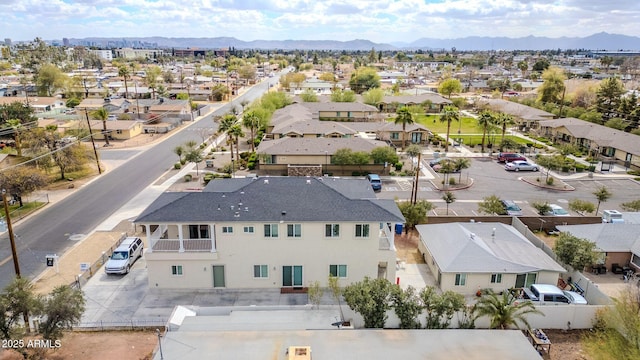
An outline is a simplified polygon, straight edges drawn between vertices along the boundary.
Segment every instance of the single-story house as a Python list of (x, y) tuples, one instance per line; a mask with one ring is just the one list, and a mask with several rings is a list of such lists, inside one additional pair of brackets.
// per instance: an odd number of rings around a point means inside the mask
[(441, 95), (434, 93), (423, 93), (415, 95), (384, 96), (378, 107), (381, 112), (390, 113), (395, 113), (398, 107), (404, 106), (408, 106), (430, 104), (430, 107), (424, 109), (428, 112), (430, 111), (441, 112), (444, 106), (452, 104), (450, 100), (441, 96)]
[(466, 295), (474, 294), (481, 289), (491, 289), (497, 293), (511, 288), (527, 287), (534, 283), (556, 284), (560, 274), (567, 271), (540, 249), (535, 246), (522, 234), (512, 226), (500, 223), (449, 223), (445, 224), (429, 224), (416, 226), (420, 236), (419, 249), (442, 291), (452, 291)]
[(530, 129), (539, 129), (539, 121), (554, 119), (555, 115), (554, 114), (515, 102), (501, 99), (493, 99), (481, 98), (477, 100), (477, 107), (486, 107), (494, 111), (512, 115), (519, 129), (526, 131)]
[(226, 288), (274, 288), (286, 291), (306, 288), (316, 281), (325, 284), (329, 274), (338, 277), (342, 287), (365, 277), (395, 280), (396, 249), (394, 243), (394, 225), (404, 223), (404, 218), (393, 200), (377, 199), (368, 181), (361, 179), (346, 179), (326, 177), (262, 177), (212, 180), (202, 192), (164, 192), (136, 218), (135, 224), (145, 226), (146, 236), (145, 258), (149, 275), (149, 286), (153, 288), (176, 288), (199, 289)]
[(598, 154), (626, 164), (626, 166), (640, 168), (640, 136), (583, 120), (574, 118), (560, 118), (562, 119), (548, 120), (539, 122), (540, 129), (538, 131), (540, 135), (577, 146), (588, 151), (592, 151)]

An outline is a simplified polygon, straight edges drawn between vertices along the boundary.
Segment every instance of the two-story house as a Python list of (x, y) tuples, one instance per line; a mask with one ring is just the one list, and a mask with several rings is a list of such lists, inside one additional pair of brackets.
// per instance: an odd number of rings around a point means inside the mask
[(203, 289), (210, 288), (278, 288), (285, 289), (304, 288), (316, 280), (325, 286), (330, 275), (338, 277), (343, 285), (358, 281), (366, 277), (394, 280), (396, 255), (393, 230), (398, 223), (404, 223), (404, 218), (393, 200), (377, 199), (366, 180), (352, 179), (297, 177), (267, 177), (259, 178), (212, 180), (202, 192), (164, 193), (135, 219), (136, 224), (145, 226), (148, 247), (145, 253), (150, 287)]

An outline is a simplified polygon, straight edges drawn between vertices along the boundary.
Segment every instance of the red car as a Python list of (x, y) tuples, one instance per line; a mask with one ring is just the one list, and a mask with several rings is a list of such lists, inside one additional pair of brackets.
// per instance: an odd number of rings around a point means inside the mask
[(499, 163), (506, 163), (516, 161), (524, 161), (528, 160), (522, 155), (517, 153), (504, 153), (502, 152), (498, 154), (498, 159), (497, 159)]

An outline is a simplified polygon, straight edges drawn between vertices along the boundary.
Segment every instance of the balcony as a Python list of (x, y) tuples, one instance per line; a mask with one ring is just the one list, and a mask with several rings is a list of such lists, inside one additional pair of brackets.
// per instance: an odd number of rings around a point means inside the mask
[(395, 251), (396, 249), (394, 243), (394, 235), (392, 231), (388, 228), (386, 226), (379, 230), (379, 250), (390, 250)]
[[(211, 252), (213, 247), (212, 246), (212, 239), (184, 239), (182, 242), (184, 247), (183, 251), (188, 252)], [(151, 248), (154, 253), (156, 251), (161, 252), (180, 252), (180, 239), (152, 239), (152, 246)]]

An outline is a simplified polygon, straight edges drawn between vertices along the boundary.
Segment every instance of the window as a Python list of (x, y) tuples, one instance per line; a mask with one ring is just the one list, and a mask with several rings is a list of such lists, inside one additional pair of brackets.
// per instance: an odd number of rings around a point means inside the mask
[(347, 265), (330, 265), (330, 275), (334, 277), (342, 278), (346, 278), (347, 276)]
[(356, 224), (355, 229), (355, 236), (358, 237), (366, 238), (369, 237), (369, 224)]
[(254, 278), (268, 278), (268, 265), (254, 265)]
[(301, 237), (301, 224), (287, 224), (287, 236), (290, 237)]
[(491, 283), (501, 283), (502, 274), (498, 274), (500, 273), (496, 274), (492, 274), (491, 277)]
[(465, 286), (466, 282), (466, 274), (462, 273), (464, 274), (456, 274), (455, 277), (455, 285), (458, 286)]
[(399, 133), (397, 132), (391, 132), (390, 137), (393, 140), (397, 140), (401, 137), (399, 137)]
[(223, 226), (222, 229), (222, 233), (225, 234), (232, 234), (233, 232), (233, 227), (229, 226)]
[(254, 232), (254, 227), (252, 226), (245, 226), (244, 229), (244, 233), (246, 233), (253, 234)]
[(123, 134), (123, 131), (121, 130), (116, 130), (116, 134)]
[(265, 224), (264, 227), (264, 236), (267, 237), (278, 237), (278, 224)]
[(536, 283), (537, 275), (536, 273), (528, 273), (524, 274), (518, 274), (516, 277), (515, 288), (531, 287), (529, 286), (535, 283)]
[(183, 275), (183, 270), (182, 265), (172, 265), (171, 267), (172, 275), (180, 276)]
[(338, 237), (339, 235), (339, 224), (325, 224), (325, 236), (328, 237)]
[(210, 238), (209, 233), (209, 226), (207, 225), (189, 225), (189, 233), (190, 239), (206, 239)]

